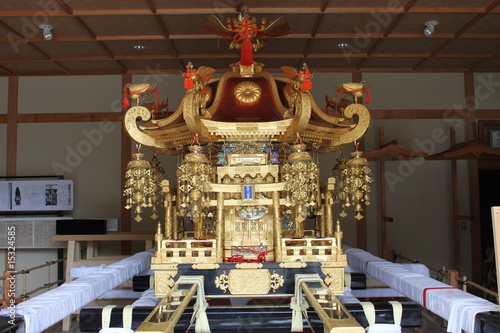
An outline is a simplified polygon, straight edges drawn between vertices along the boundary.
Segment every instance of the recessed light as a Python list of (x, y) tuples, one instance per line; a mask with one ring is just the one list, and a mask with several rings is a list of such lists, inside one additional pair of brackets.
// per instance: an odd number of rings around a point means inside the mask
[(133, 48), (137, 50), (144, 50), (145, 48), (145, 46), (143, 45), (134, 45)]
[(347, 43), (341, 42), (343, 43), (338, 43), (337, 46), (339, 48), (348, 48), (350, 45)]

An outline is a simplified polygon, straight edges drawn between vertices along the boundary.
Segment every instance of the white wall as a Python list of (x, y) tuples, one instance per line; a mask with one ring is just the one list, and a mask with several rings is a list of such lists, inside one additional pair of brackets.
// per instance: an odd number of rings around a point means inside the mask
[(479, 109), (500, 109), (500, 73), (474, 73), (475, 98), (476, 108)]
[[(46, 77), (42, 76), (38, 77), (21, 77), (19, 81), (19, 97), (18, 113), (82, 113), (105, 112), (121, 112), (122, 93), (121, 80), (121, 76), (50, 76)], [(29, 98), (24, 98), (24, 96), (29, 96)]]
[(457, 73), (363, 73), (363, 79), (370, 85), (371, 93), (371, 101), (369, 108), (373, 110), (382, 109), (392, 109), (396, 110), (413, 109), (451, 109), (457, 104), (463, 103), (464, 99), (464, 78), (463, 74)]
[(72, 179), (74, 183), (74, 209), (69, 215), (76, 219), (95, 218), (115, 218), (120, 216), (121, 175), (120, 168), (120, 152), (121, 124), (110, 122), (95, 122), (91, 123), (58, 123), (18, 124), (17, 176), (50, 175), (63, 175), (65, 179)]

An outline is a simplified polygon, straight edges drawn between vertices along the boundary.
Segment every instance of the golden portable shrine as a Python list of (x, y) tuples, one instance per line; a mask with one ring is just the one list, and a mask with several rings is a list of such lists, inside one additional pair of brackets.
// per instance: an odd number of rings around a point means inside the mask
[[(152, 103), (140, 105), (140, 99), (156, 89), (150, 84), (128, 85), (125, 92), (138, 103), (127, 111), (124, 121), (126, 130), (133, 140), (158, 154), (183, 155), (177, 170), (177, 183), (146, 181), (147, 177), (154, 178), (155, 171), (146, 166), (138, 149), (127, 169), (127, 208), (133, 208), (139, 221), (143, 206), (155, 206), (163, 200), (165, 211), (165, 223), (159, 223), (155, 237), (156, 250), (151, 267), (154, 271), (156, 297), (166, 297), (136, 332), (170, 332), (193, 294), (193, 290), (178, 287), (184, 277), (202, 276), (201, 283), (193, 283), (200, 294), (204, 293), (208, 298), (233, 297), (290, 297), (293, 314), (292, 331), (301, 331), (305, 297), (314, 308), (328, 332), (365, 332), (334, 296), (344, 291), (344, 269), (348, 262), (342, 248), (343, 232), (332, 210), (334, 203), (341, 203), (343, 215), (347, 207), (353, 207), (357, 218), (361, 218), (362, 205), (367, 203), (370, 178), (366, 160), (357, 148), (350, 159), (340, 159), (326, 185), (319, 184), (319, 166), (314, 157), (319, 153), (337, 152), (354, 143), (363, 136), (370, 124), (369, 110), (357, 101), (367, 90), (365, 83), (347, 83), (337, 89), (345, 98), (328, 100), (336, 110), (332, 116), (317, 105), (311, 94), (313, 76), (305, 63), (299, 70), (282, 66), (283, 74), (274, 76), (264, 70), (264, 65), (253, 60), (253, 52), (261, 48), (268, 39), (291, 33), (283, 17), (268, 23), (264, 18), (260, 23), (244, 8), (238, 18), (223, 23), (215, 16), (210, 16), (204, 27), (221, 36), (241, 52), (240, 61), (230, 65), (230, 70), (219, 77), (211, 77), (215, 70), (203, 66), (197, 69), (189, 62), (183, 75), (186, 92), (178, 108), (172, 113), (166, 113)], [(206, 301), (199, 298), (194, 308), (201, 312)], [(184, 221), (192, 221), (194, 229), (192, 233), (185, 230)]]

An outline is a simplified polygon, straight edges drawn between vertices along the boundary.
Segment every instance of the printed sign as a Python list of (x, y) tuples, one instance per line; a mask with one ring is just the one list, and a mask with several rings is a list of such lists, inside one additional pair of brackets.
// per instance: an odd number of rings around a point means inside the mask
[(7, 181), (0, 181), (0, 211), (6, 212), (27, 211), (67, 211), (73, 209), (73, 180), (9, 180)]

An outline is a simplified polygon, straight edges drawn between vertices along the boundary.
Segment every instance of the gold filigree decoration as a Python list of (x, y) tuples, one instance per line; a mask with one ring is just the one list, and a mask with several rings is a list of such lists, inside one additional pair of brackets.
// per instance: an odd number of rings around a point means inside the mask
[(352, 158), (347, 161), (346, 165), (348, 194), (349, 204), (353, 206), (356, 213), (357, 213), (354, 217), (358, 220), (364, 219), (361, 213), (363, 211), (362, 204), (370, 205), (370, 199), (369, 195), (370, 189), (369, 183), (373, 181), (371, 177), (371, 171), (367, 159), (363, 157), (363, 152), (358, 150), (358, 146), (356, 143), (356, 151), (351, 153)]
[(243, 81), (236, 85), (234, 89), (234, 95), (237, 100), (244, 104), (249, 104), (254, 103), (260, 98), (261, 94), (261, 89), (257, 83), (249, 81)]
[(296, 222), (302, 222), (307, 214), (315, 211), (318, 207), (317, 198), (317, 192), (319, 181), (319, 170), (318, 166), (306, 150), (306, 145), (301, 142), (291, 146), (293, 152), (289, 155), (287, 163), (282, 167), (282, 176), (285, 182), (286, 200), (285, 206), (294, 205), (296, 210), (295, 215)]
[[(211, 178), (210, 174), (211, 170), (207, 157), (203, 154), (201, 146), (196, 142), (189, 146), (190, 153), (186, 154), (183, 162), (178, 168), (178, 185), (180, 197), (180, 208), (178, 212), (179, 216), (187, 216), (194, 218), (200, 216), (204, 207), (209, 207), (209, 185)], [(197, 137), (194, 138), (197, 141)]]
[(192, 269), (217, 269), (220, 267), (219, 264), (215, 263), (197, 263), (192, 265)]
[(280, 275), (274, 271), (273, 272), (272, 276), (271, 274), (271, 279), (270, 286), (274, 293), (278, 289), (284, 285), (284, 277), (281, 275)]
[(261, 263), (239, 263), (234, 266), (238, 269), (258, 269), (263, 267), (263, 264)]
[(307, 263), (300, 261), (296, 261), (298, 262), (281, 262), (279, 265), (280, 268), (303, 268), (307, 267)]
[(158, 297), (163, 297), (172, 289), (175, 284), (175, 282), (173, 278), (177, 275), (178, 271), (176, 270), (171, 270), (165, 271), (161, 270), (163, 271), (155, 271), (155, 275), (154, 279), (155, 283), (155, 295)]
[(221, 289), (225, 294), (229, 287), (229, 278), (225, 271), (224, 270), (222, 275), (216, 276), (214, 283), (215, 282), (216, 289), (217, 288)]
[(337, 255), (337, 261), (327, 261), (321, 262), (321, 268), (343, 268), (347, 266), (347, 257), (344, 253), (344, 255)]
[(324, 282), (333, 293), (343, 293), (344, 287), (344, 269), (342, 268), (326, 268), (322, 267), (321, 270), (323, 274), (325, 274)]
[[(247, 269), (243, 270), (237, 269), (232, 269), (228, 275), (228, 282), (229, 286), (228, 289), (231, 294), (240, 295), (263, 295), (268, 294), (271, 288), (271, 273), (266, 269)], [(275, 284), (276, 288), (279, 288), (279, 279), (275, 278), (276, 280)]]

